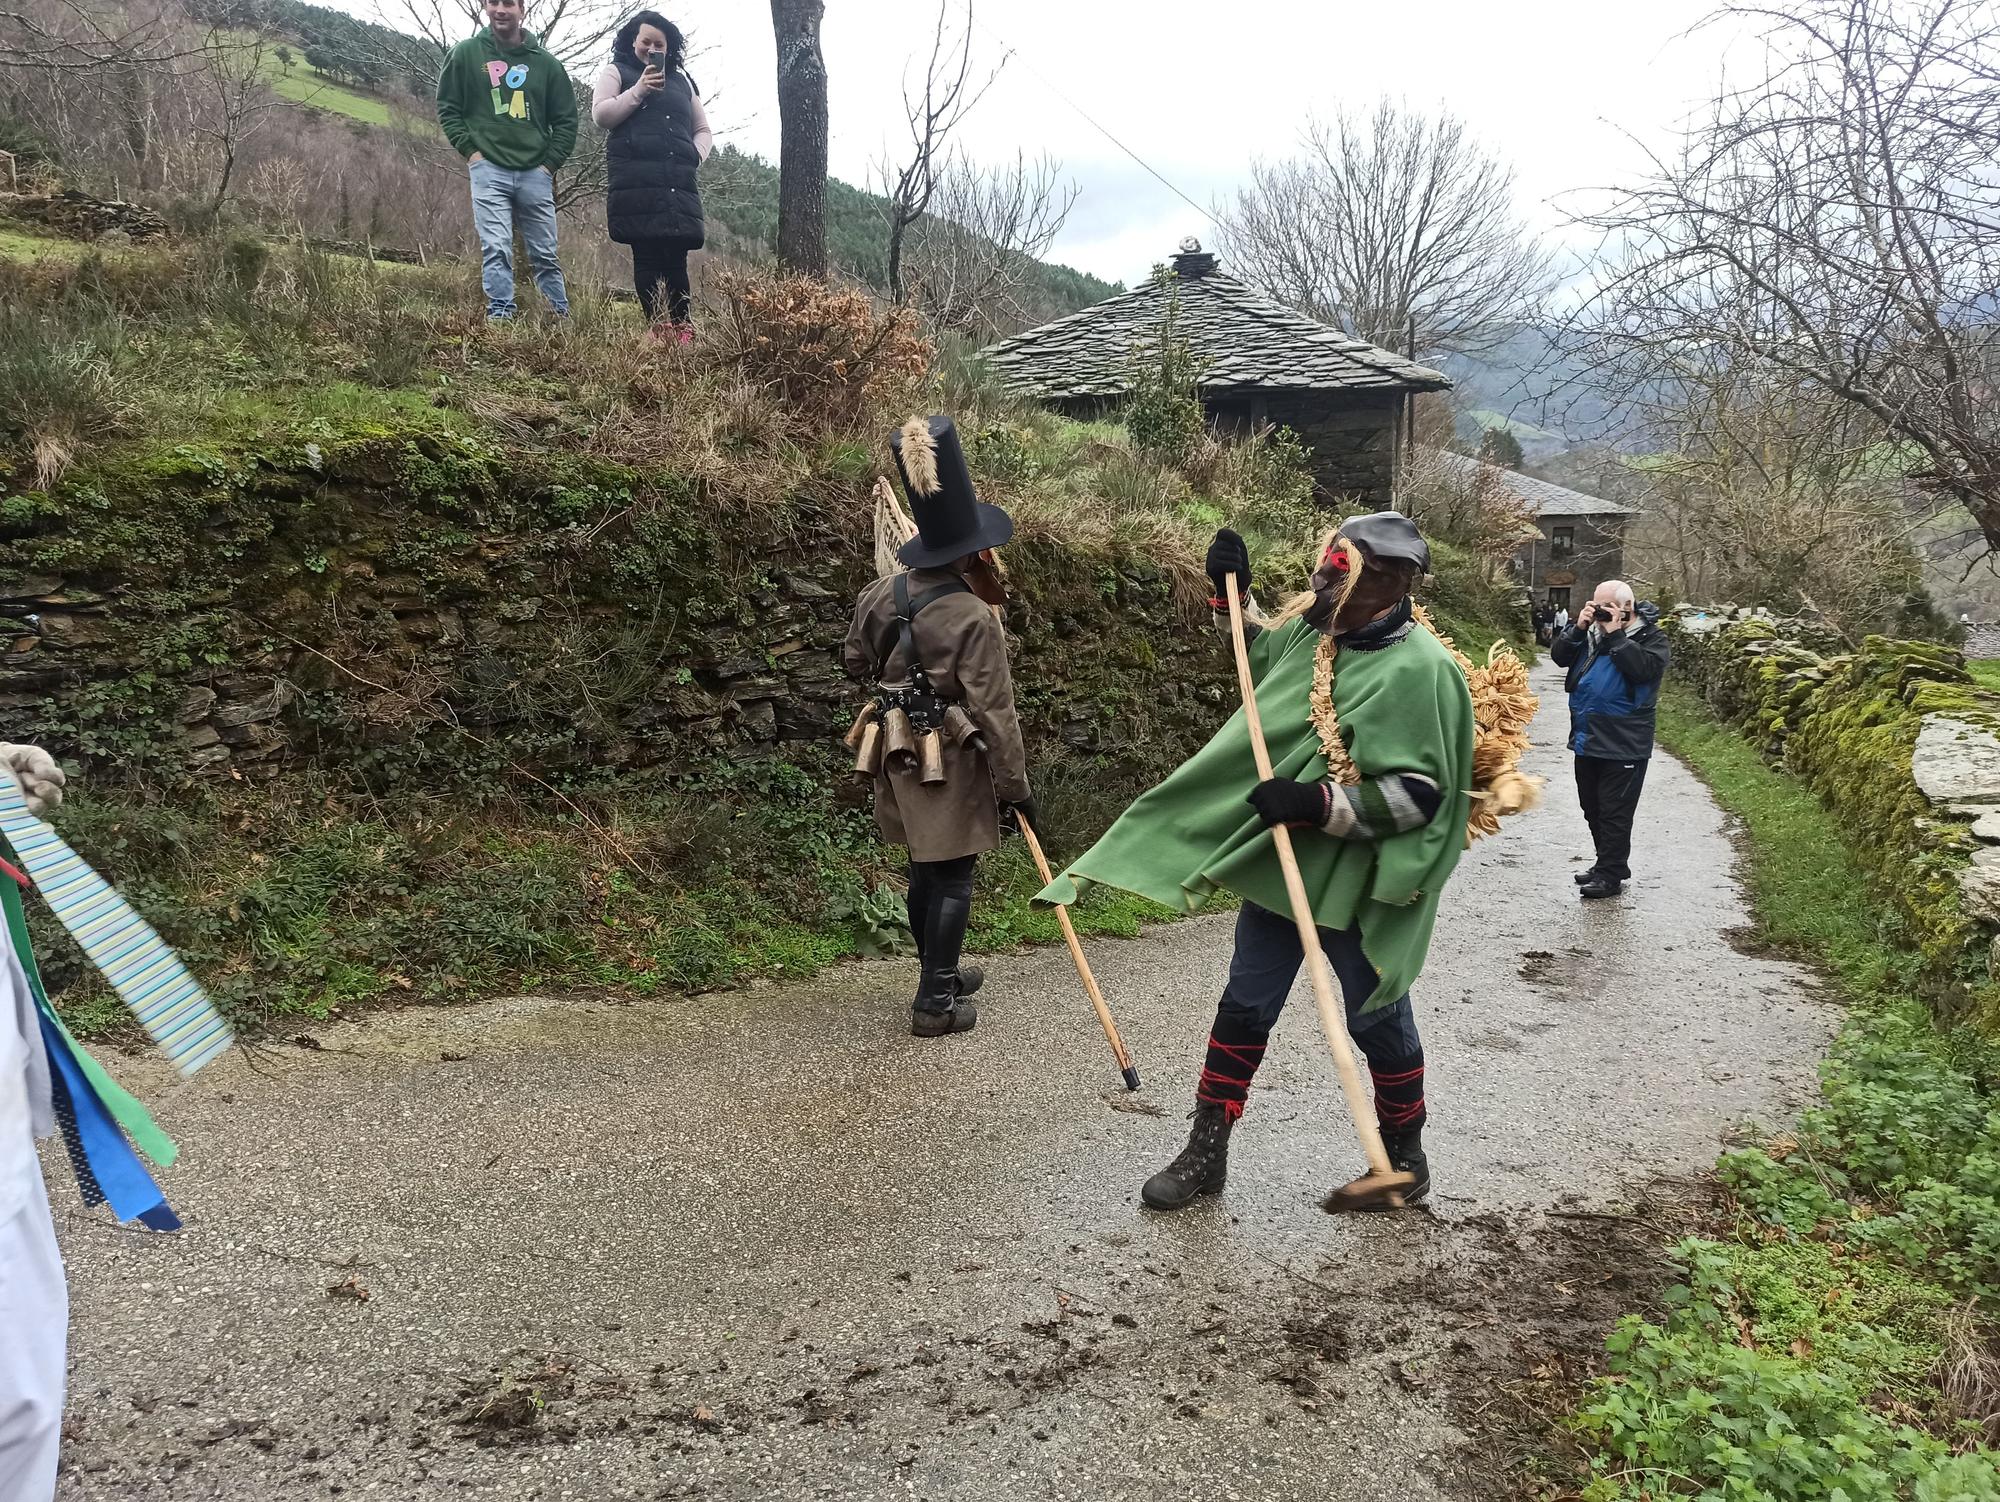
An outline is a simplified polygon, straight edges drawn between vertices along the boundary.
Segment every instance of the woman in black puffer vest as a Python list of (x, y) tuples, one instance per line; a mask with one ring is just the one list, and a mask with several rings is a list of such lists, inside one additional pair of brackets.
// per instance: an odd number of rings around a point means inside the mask
[(683, 70), (684, 42), (681, 32), (656, 11), (640, 11), (623, 24), (614, 40), (612, 61), (601, 70), (594, 88), (593, 121), (607, 132), (608, 179), (607, 210), (610, 239), (631, 246), (636, 290), (649, 325), (660, 334), (660, 289), (664, 283), (673, 333), (684, 343), (689, 337), (690, 302), (689, 253), (705, 244), (704, 220), (698, 186), (698, 168), (712, 148), (712, 134), (696, 88)]

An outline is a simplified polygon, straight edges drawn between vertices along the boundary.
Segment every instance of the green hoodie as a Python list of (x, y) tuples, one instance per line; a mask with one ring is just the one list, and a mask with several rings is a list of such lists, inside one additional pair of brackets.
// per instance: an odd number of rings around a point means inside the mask
[(440, 124), (451, 145), (465, 158), (477, 153), (498, 166), (514, 170), (561, 167), (574, 148), (579, 123), (573, 85), (563, 65), (526, 31), (519, 47), (501, 47), (488, 27), (452, 48), (438, 81), (437, 111)]

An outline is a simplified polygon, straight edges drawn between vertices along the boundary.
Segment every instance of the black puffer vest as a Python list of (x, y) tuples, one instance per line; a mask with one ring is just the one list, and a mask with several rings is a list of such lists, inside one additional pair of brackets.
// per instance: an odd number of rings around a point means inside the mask
[[(670, 239), (698, 249), (704, 242), (704, 219), (698, 188), (699, 155), (694, 140), (692, 84), (682, 71), (668, 72), (664, 86), (607, 136), (608, 189), (607, 210), (609, 237), (617, 243)], [(617, 64), (622, 88), (628, 90), (639, 80), (641, 69), (622, 59)]]

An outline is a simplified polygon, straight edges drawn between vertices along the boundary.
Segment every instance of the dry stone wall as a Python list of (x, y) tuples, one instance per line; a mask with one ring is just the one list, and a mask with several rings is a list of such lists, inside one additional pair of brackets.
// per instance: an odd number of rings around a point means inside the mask
[[(793, 514), (731, 524), (700, 484), (545, 456), (503, 455), (469, 439), (419, 432), (242, 455), (186, 447), (0, 502), (0, 706), (9, 739), (36, 739), (106, 775), (162, 784), (256, 782), (311, 769), (366, 786), (452, 784), (683, 770), (725, 759), (783, 756), (825, 765), (860, 700), (839, 659), (854, 596), (873, 570), (832, 511), (861, 499), (800, 500)], [(1079, 763), (1128, 786), (1171, 764), (1209, 734), (1227, 701), (1228, 661), (1156, 570), (1026, 550), (1013, 563), (1022, 594), (1010, 610), (1020, 698), (1038, 761)]]
[(1972, 1009), (1989, 1029), (2000, 1025), (2000, 697), (1980, 690), (1957, 650), (1934, 643), (1870, 637), (1855, 648), (1816, 621), (1778, 619), (1759, 611), (1713, 611), (1684, 606), (1664, 623), (1675, 641), (1675, 677), (1692, 686), (1716, 713), (1743, 731), (1765, 754), (1805, 780), (1837, 812), (1871, 862), (1877, 886), (1902, 914), (1925, 960), (1925, 982), (1935, 1002), (1953, 1011)]

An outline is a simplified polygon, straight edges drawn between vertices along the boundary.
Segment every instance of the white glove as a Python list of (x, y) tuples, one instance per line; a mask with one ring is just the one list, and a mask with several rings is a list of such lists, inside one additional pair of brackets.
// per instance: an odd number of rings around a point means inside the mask
[(61, 803), (67, 778), (52, 756), (40, 747), (0, 742), (0, 764), (13, 774), (20, 785), (26, 806), (30, 813), (41, 816)]

